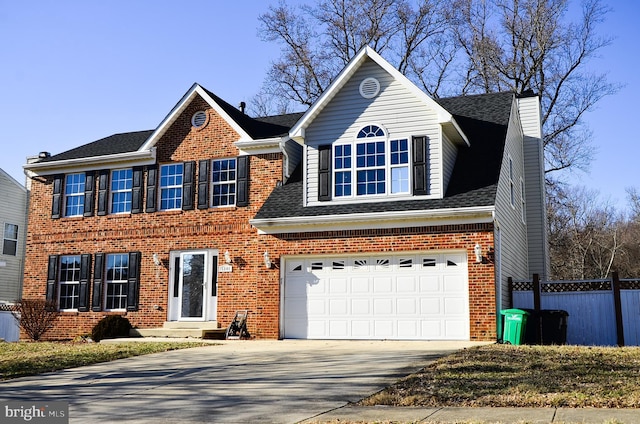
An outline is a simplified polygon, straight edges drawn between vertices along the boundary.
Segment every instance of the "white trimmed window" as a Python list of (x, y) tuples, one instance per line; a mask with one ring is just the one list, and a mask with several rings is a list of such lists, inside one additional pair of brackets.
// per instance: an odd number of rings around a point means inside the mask
[(183, 166), (181, 162), (180, 164), (176, 164), (162, 165), (160, 169), (160, 210), (170, 210), (181, 209), (182, 205)]
[(85, 175), (84, 173), (79, 173), (77, 174), (70, 174), (66, 175), (65, 180), (64, 196), (65, 212), (65, 217), (82, 216), (84, 212)]
[(122, 169), (118, 170), (113, 170), (111, 174), (111, 214), (127, 213), (131, 212), (132, 189), (133, 175), (132, 169)]
[(526, 206), (525, 191), (524, 182), (522, 178), (520, 179), (521, 199), (521, 214), (522, 222), (526, 224)]
[(79, 298), (79, 289), (81, 262), (81, 255), (74, 255), (72, 256), (61, 256), (60, 261), (59, 288), (58, 293), (59, 293), (58, 304), (60, 310), (77, 310)]
[(127, 306), (127, 288), (128, 280), (129, 254), (107, 254), (106, 259), (105, 300), (105, 310), (125, 310)]
[(18, 232), (18, 225), (13, 224), (5, 223), (4, 227), (3, 240), (3, 247), (2, 254), (7, 255), (16, 256), (17, 252)]
[(509, 182), (510, 196), (510, 200), (511, 206), (515, 208), (515, 191), (514, 180), (513, 165), (513, 161), (511, 157), (508, 158), (509, 174)]
[(212, 198), (211, 203), (213, 207), (224, 206), (231, 206), (235, 205), (236, 197), (236, 158), (230, 159), (212, 160), (212, 186), (211, 190), (212, 194)]
[(397, 194), (406, 194), (410, 193), (409, 165), (410, 147), (409, 138), (388, 140), (386, 132), (380, 127), (376, 125), (367, 125), (359, 131), (354, 142), (350, 143), (337, 144), (333, 146), (333, 193), (335, 198), (345, 198), (357, 196), (369, 196)]

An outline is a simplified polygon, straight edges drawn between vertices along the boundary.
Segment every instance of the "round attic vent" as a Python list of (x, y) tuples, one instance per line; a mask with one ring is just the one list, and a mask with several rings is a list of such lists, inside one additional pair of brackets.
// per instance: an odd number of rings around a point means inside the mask
[(380, 89), (380, 84), (378, 80), (372, 77), (368, 77), (361, 82), (359, 89), (360, 93), (363, 98), (370, 99), (374, 97), (379, 93)]
[(205, 111), (197, 111), (192, 117), (191, 122), (194, 127), (198, 128), (202, 127), (206, 124), (207, 120), (207, 115)]

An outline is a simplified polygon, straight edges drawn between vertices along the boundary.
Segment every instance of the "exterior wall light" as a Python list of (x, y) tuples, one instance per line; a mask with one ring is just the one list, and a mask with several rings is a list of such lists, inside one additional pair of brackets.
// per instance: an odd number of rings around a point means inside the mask
[(476, 263), (481, 263), (483, 259), (482, 254), (482, 249), (479, 243), (476, 243), (475, 248), (474, 246), (474, 251), (476, 259)]
[(227, 249), (224, 253), (224, 257), (225, 263), (229, 264), (232, 263), (232, 259), (230, 254), (228, 250)]
[(265, 267), (268, 269), (271, 269), (272, 265), (272, 264), (268, 251), (265, 251), (263, 255)]

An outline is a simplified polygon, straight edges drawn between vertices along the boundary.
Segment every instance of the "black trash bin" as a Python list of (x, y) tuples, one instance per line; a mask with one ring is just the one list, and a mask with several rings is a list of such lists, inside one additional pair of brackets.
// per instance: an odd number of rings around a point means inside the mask
[(539, 310), (540, 328), (540, 342), (544, 345), (559, 345), (566, 344), (567, 324), (569, 312), (562, 310)]

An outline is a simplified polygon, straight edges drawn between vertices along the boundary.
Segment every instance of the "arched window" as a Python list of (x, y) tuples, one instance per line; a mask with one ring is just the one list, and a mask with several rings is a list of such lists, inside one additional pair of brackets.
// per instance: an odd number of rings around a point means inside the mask
[(380, 195), (409, 194), (409, 143), (407, 138), (388, 140), (386, 131), (380, 126), (371, 124), (363, 127), (357, 132), (354, 142), (333, 145), (333, 182), (334, 197), (339, 198)]

